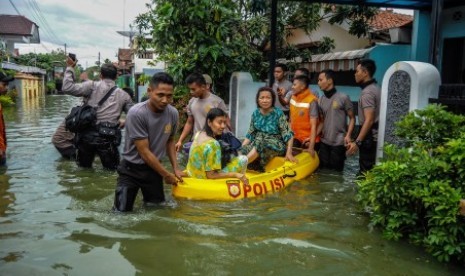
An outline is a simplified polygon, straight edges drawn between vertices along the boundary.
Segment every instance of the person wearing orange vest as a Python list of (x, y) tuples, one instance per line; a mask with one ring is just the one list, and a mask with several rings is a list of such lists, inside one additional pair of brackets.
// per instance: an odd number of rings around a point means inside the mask
[(293, 93), (290, 102), (290, 122), (291, 128), (294, 133), (294, 146), (297, 147), (308, 148), (309, 153), (313, 156), (315, 156), (315, 151), (318, 150), (319, 137), (317, 135), (317, 127), (319, 114), (318, 111), (318, 98), (312, 93), (308, 87), (309, 83), (309, 78), (303, 74), (294, 78), (292, 87)]

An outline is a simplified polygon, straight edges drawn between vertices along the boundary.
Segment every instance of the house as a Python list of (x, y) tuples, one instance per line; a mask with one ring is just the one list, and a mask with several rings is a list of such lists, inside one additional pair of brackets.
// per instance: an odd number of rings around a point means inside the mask
[[(155, 62), (156, 57), (156, 53), (151, 49), (139, 49), (138, 35), (142, 35), (133, 31), (118, 31), (118, 33), (124, 36), (129, 37), (130, 42), (128, 51), (129, 50), (131, 54), (131, 74), (130, 87), (134, 88), (135, 93), (135, 97), (139, 102), (147, 90), (147, 83), (143, 81), (138, 81), (141, 79), (148, 79), (141, 76), (152, 76), (154, 73), (166, 70), (165, 69), (165, 62)], [(146, 36), (145, 39), (150, 41), (150, 36)]]
[(322, 41), (324, 37), (329, 37), (334, 40), (335, 47), (332, 52), (339, 52), (366, 48), (371, 46), (375, 43), (410, 43), (411, 32), (413, 16), (404, 14), (394, 13), (392, 9), (381, 10), (373, 19), (369, 24), (371, 29), (369, 36), (360, 38), (354, 35), (349, 34), (349, 26), (347, 23), (339, 24), (331, 24), (326, 20), (321, 21), (319, 28), (307, 35), (303, 29), (295, 29), (291, 30), (291, 34), (286, 39), (287, 43), (301, 49), (316, 47)]
[(23, 16), (19, 15), (8, 15), (2, 14), (0, 17), (0, 40), (1, 48), (6, 49), (8, 56), (12, 55), (14, 56), (18, 54), (15, 52), (14, 43), (40, 43), (39, 29), (38, 25), (27, 18)]
[(45, 83), (44, 78), (46, 74), (46, 70), (32, 66), (28, 66), (18, 65), (9, 61), (10, 56), (16, 56), (20, 53), (14, 48), (15, 43), (40, 43), (39, 29), (38, 25), (23, 16), (15, 15), (0, 15), (0, 50), (4, 49), (6, 55), (6, 59), (1, 59), (0, 68), (3, 69), (14, 70), (18, 72), (12, 85), (15, 87), (18, 92), (18, 97), (23, 100), (34, 98), (44, 95), (45, 91)]
[(360, 91), (355, 82), (354, 75), (358, 60), (364, 58), (370, 58), (376, 60), (378, 69), (375, 78), (381, 81), (386, 70), (395, 62), (410, 59), (413, 16), (396, 13), (392, 9), (380, 10), (370, 23), (371, 30), (368, 36), (359, 38), (348, 33), (349, 27), (346, 23), (340, 24), (330, 24), (324, 20), (318, 29), (310, 34), (305, 34), (303, 30), (298, 30), (293, 31), (293, 35), (288, 38), (287, 42), (294, 45), (298, 48), (312, 47), (317, 46), (319, 42), (326, 36), (335, 40), (335, 49), (331, 53), (312, 55), (311, 60), (300, 64), (300, 67), (306, 67), (311, 73), (311, 88), (318, 91), (317, 80), (319, 72), (326, 69), (331, 69), (335, 71), (336, 75), (338, 88), (348, 94), (354, 102), (358, 99)]

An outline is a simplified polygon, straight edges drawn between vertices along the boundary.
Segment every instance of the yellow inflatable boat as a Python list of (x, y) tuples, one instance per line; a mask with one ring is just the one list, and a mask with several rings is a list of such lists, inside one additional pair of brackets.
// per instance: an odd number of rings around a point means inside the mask
[(172, 192), (174, 197), (196, 200), (208, 200), (231, 201), (246, 198), (251, 198), (281, 191), (297, 180), (303, 179), (315, 171), (319, 164), (318, 156), (312, 157), (307, 151), (299, 153), (295, 156), (298, 161), (296, 164), (285, 160), (284, 157), (274, 157), (265, 168), (265, 172), (261, 173), (249, 170), (246, 174), (249, 180), (249, 185), (245, 185), (239, 180), (234, 178), (222, 179), (198, 179), (185, 177), (182, 182), (172, 188)]

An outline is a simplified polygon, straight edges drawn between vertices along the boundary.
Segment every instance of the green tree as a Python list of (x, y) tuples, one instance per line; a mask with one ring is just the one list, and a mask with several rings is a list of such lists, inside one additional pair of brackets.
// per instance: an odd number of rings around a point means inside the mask
[(47, 71), (52, 71), (55, 66), (63, 66), (66, 59), (66, 55), (62, 49), (58, 49), (56, 50), (52, 50), (51, 53), (30, 53), (24, 54), (14, 58), (14, 62), (20, 65), (33, 66), (44, 69)]
[[(233, 71), (249, 71), (257, 78), (262, 79), (266, 78), (268, 69), (268, 60), (267, 53), (269, 45), (271, 9), (270, 1), (262, 0), (152, 0), (152, 4), (148, 4), (151, 10), (136, 17), (136, 24), (140, 32), (145, 34), (137, 39), (141, 50), (152, 47), (158, 55), (158, 60), (166, 62), (168, 72), (174, 76), (176, 82), (181, 83), (188, 73), (197, 70), (210, 74), (215, 81), (217, 91), (224, 96), (230, 75)], [(279, 56), (291, 60), (298, 56), (309, 59), (311, 51), (301, 51), (286, 44), (285, 37), (289, 35), (294, 28), (300, 28), (309, 34), (316, 29), (321, 21), (334, 14), (331, 9), (326, 9), (320, 4), (309, 4), (302, 1), (280, 1), (278, 9), (279, 13), (277, 31)], [(334, 45), (328, 38), (322, 45), (323, 49), (314, 48), (314, 53), (331, 50)], [(346, 13), (345, 16), (353, 16), (358, 13)], [(371, 18), (365, 16), (363, 23)], [(364, 24), (359, 24), (357, 29)]]

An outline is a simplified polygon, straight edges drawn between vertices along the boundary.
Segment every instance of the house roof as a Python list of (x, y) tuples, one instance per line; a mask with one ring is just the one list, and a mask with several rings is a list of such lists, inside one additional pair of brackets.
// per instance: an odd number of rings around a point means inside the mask
[(367, 56), (373, 49), (373, 47), (371, 48), (361, 49), (348, 51), (331, 53), (315, 55), (312, 55), (311, 60), (307, 65), (308, 69), (312, 72), (319, 72), (326, 69), (331, 69), (336, 71), (341, 70), (354, 70), (357, 65), (356, 61)]
[[(376, 7), (385, 7), (406, 9), (425, 10), (429, 10), (432, 8), (434, 0), (317, 0), (287, 0), (290, 1), (304, 1), (310, 3), (316, 2), (323, 3), (327, 3), (347, 5), (355, 5), (359, 4), (364, 5)], [(454, 6), (462, 5), (463, 0), (443, 0), (444, 6), (446, 8)]]
[(0, 15), (0, 35), (11, 35), (30, 36), (34, 35), (32, 32), (34, 24), (38, 29), (38, 25), (23, 16), (17, 15)]
[(385, 10), (378, 12), (370, 23), (371, 28), (375, 31), (384, 30), (401, 27), (409, 24), (413, 22), (413, 16), (404, 14), (395, 13), (390, 10)]

